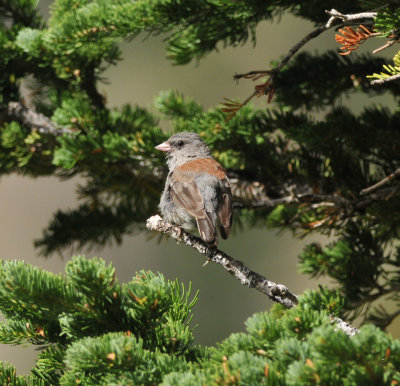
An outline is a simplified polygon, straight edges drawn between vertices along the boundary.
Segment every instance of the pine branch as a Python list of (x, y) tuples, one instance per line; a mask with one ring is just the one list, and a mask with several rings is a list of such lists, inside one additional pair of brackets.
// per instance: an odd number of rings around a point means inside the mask
[[(239, 209), (273, 209), (280, 205), (288, 205), (293, 204), (299, 206), (299, 210), (295, 216), (290, 220), (290, 225), (294, 228), (316, 229), (325, 225), (330, 226), (335, 223), (341, 222), (341, 226), (345, 222), (356, 216), (370, 206), (381, 201), (386, 201), (398, 194), (399, 186), (382, 189), (374, 193), (373, 191), (362, 193), (367, 196), (359, 199), (349, 199), (338, 195), (316, 194), (309, 193), (299, 194), (292, 193), (292, 194), (273, 199), (266, 197), (245, 202), (235, 201), (233, 207)], [(325, 210), (323, 218), (310, 222), (298, 221), (302, 214), (318, 211), (321, 216), (321, 209)], [(386, 178), (377, 188), (380, 187), (390, 179), (394, 178), (397, 171)]]
[[(219, 249), (211, 248), (204, 242), (200, 239), (190, 234), (179, 227), (166, 222), (158, 215), (148, 218), (145, 226), (150, 230), (161, 232), (195, 249), (200, 253), (208, 257), (208, 261), (215, 262), (221, 264), (225, 270), (247, 287), (253, 288), (266, 295), (273, 301), (278, 303), (289, 309), (295, 307), (298, 303), (297, 296), (289, 291), (287, 287), (269, 280), (257, 272), (252, 271), (241, 262), (229, 256)], [(358, 333), (358, 329), (350, 325), (339, 318), (331, 316), (332, 323), (335, 323), (337, 328), (341, 330), (350, 337)]]
[(274, 208), (279, 205), (286, 204), (318, 203), (324, 203), (329, 205), (333, 205), (332, 204), (345, 206), (351, 205), (350, 201), (340, 196), (331, 195), (315, 194), (293, 194), (286, 196), (281, 197), (274, 199), (265, 198), (257, 201), (257, 200), (248, 203), (236, 202), (232, 203), (234, 208), (253, 208), (251, 209), (260, 208)]
[[(275, 86), (278, 75), (282, 69), (302, 47), (325, 31), (335, 26), (341, 26), (353, 21), (371, 19), (375, 19), (377, 12), (366, 12), (355, 14), (344, 15), (332, 8), (329, 12), (327, 9), (326, 13), (331, 16), (326, 24), (318, 27), (309, 33), (302, 39), (292, 47), (275, 68), (269, 70), (251, 71), (244, 74), (236, 74), (233, 79), (237, 80), (243, 78), (256, 80), (265, 75), (269, 75), (269, 77), (264, 84), (254, 86), (255, 90), (243, 103), (235, 103), (235, 106), (231, 106), (224, 104), (226, 107), (222, 109), (222, 111), (228, 113), (226, 121), (230, 120), (235, 114), (255, 96), (268, 95), (268, 104), (271, 101), (275, 91)], [(334, 23), (340, 19), (340, 23)]]
[(18, 102), (9, 102), (7, 112), (11, 118), (13, 118), (28, 127), (32, 130), (36, 130), (42, 134), (51, 134), (57, 136), (65, 134), (70, 134), (74, 132), (72, 130), (64, 127), (61, 127), (52, 121), (44, 115), (26, 107), (22, 103)]
[(370, 82), (371, 85), (379, 85), (379, 86), (386, 83), (396, 80), (400, 79), (400, 74), (396, 74), (396, 75), (386, 77), (381, 79), (377, 79)]
[(263, 83), (255, 86), (255, 90), (244, 102), (235, 104), (234, 108), (229, 109), (230, 106), (225, 103), (222, 104), (228, 107), (220, 109), (224, 112), (229, 113), (225, 121), (229, 121), (240, 109), (256, 96), (268, 95), (268, 103), (270, 103), (275, 92), (275, 86), (276, 80), (281, 70), (290, 60), (307, 42), (316, 37), (326, 30), (326, 26), (320, 26), (308, 34), (300, 41), (293, 46), (276, 67), (268, 71), (263, 70), (259, 71), (253, 71), (243, 74), (236, 74), (233, 79), (238, 80), (242, 78), (256, 80), (265, 75), (270, 75), (268, 79)]

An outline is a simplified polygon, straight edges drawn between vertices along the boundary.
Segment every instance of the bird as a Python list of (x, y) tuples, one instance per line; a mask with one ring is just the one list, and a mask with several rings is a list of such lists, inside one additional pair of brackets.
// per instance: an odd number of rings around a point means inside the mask
[(159, 207), (162, 215), (167, 222), (175, 224), (188, 231), (197, 229), (202, 240), (210, 247), (216, 247), (218, 243), (217, 225), (219, 224), (220, 234), (224, 240), (228, 237), (232, 224), (232, 196), (229, 179), (223, 167), (212, 157), (210, 149), (198, 134), (190, 132), (182, 132), (171, 136), (168, 140), (156, 146), (155, 149), (165, 152), (169, 171), (161, 197)]

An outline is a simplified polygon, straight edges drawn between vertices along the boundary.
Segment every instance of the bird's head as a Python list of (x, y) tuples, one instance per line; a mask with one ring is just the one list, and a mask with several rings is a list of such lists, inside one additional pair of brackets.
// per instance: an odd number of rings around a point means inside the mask
[(167, 163), (171, 171), (177, 166), (194, 159), (200, 158), (211, 157), (211, 151), (197, 133), (183, 132), (174, 135), (164, 142), (154, 148), (167, 153)]

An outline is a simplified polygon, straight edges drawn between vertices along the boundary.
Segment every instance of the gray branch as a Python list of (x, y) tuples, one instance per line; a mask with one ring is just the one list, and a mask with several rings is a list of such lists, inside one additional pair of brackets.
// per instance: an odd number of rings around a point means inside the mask
[(396, 74), (396, 75), (391, 76), (380, 79), (377, 79), (370, 82), (371, 85), (380, 85), (396, 80), (400, 79), (400, 74)]
[[(179, 227), (166, 222), (158, 215), (150, 217), (147, 221), (146, 226), (149, 230), (161, 232), (195, 249), (200, 253), (208, 257), (208, 261), (215, 262), (221, 264), (224, 269), (234, 277), (240, 281), (242, 285), (253, 288), (266, 295), (272, 300), (280, 304), (289, 309), (295, 307), (298, 303), (297, 296), (290, 292), (286, 286), (278, 284), (251, 270), (241, 262), (229, 256), (222, 251), (215, 248), (211, 248), (199, 238), (190, 234)], [(332, 323), (336, 325), (336, 328), (341, 330), (350, 337), (355, 335), (359, 330), (339, 318), (331, 316)]]
[(347, 336), (351, 337), (355, 335), (359, 332), (359, 330), (348, 323), (337, 317), (332, 317), (331, 315), (331, 320), (332, 324), (335, 324), (336, 329), (342, 330)]
[[(292, 47), (276, 67), (270, 70), (253, 71), (243, 74), (236, 74), (233, 78), (237, 80), (241, 78), (257, 75), (259, 76), (252, 80), (258, 79), (260, 75), (269, 75), (269, 79), (264, 84), (258, 86), (265, 86), (264, 90), (264, 94), (267, 94), (274, 90), (276, 80), (279, 74), (282, 69), (304, 45), (321, 34), (325, 31), (335, 26), (337, 27), (343, 25), (348, 24), (349, 22), (372, 19), (372, 21), (376, 18), (377, 12), (366, 12), (355, 14), (343, 14), (334, 9), (324, 11), (331, 16), (326, 24), (318, 27), (309, 33)], [(245, 105), (252, 99), (259, 94), (260, 90), (256, 87), (253, 93), (241, 103), (237, 105), (237, 109), (229, 110), (224, 111), (230, 113), (225, 120), (230, 120), (237, 111)], [(334, 22), (339, 21), (338, 24)]]
[(199, 238), (192, 235), (177, 226), (170, 224), (163, 220), (159, 215), (150, 217), (147, 221), (146, 226), (149, 230), (153, 230), (164, 233), (177, 240), (195, 249), (202, 254), (206, 256), (211, 261), (222, 265), (223, 268), (234, 277), (240, 281), (242, 285), (253, 288), (266, 295), (272, 300), (283, 305), (287, 308), (291, 308), (298, 304), (297, 296), (291, 293), (286, 286), (272, 282), (263, 276), (251, 270), (241, 262), (229, 256), (222, 251), (215, 248), (211, 248)]
[(57, 136), (65, 134), (70, 134), (74, 132), (71, 129), (59, 126), (43, 114), (36, 112), (33, 110), (28, 108), (19, 102), (9, 102), (7, 111), (8, 115), (31, 129), (32, 130), (36, 130), (42, 134), (51, 134)]
[(336, 20), (340, 20), (342, 23), (345, 22), (358, 21), (367, 19), (371, 19), (373, 20), (377, 17), (377, 12), (365, 12), (354, 14), (343, 14), (334, 9), (330, 9), (332, 10), (326, 10), (325, 12), (329, 15), (331, 16), (325, 26), (326, 29), (330, 28)]

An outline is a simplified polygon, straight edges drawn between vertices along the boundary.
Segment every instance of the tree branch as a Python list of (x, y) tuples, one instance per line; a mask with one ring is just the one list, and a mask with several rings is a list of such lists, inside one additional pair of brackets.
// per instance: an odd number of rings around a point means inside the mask
[(298, 304), (297, 296), (291, 293), (286, 286), (272, 282), (263, 276), (251, 270), (241, 262), (229, 256), (219, 249), (211, 248), (199, 238), (194, 236), (183, 230), (179, 227), (168, 223), (157, 215), (150, 217), (147, 221), (146, 226), (149, 230), (153, 230), (164, 233), (173, 238), (195, 249), (200, 253), (206, 256), (211, 261), (221, 264), (224, 269), (233, 276), (240, 281), (242, 285), (253, 288), (266, 295), (272, 300), (283, 305), (287, 308), (291, 308)]
[[(179, 227), (166, 222), (158, 215), (149, 218), (146, 223), (146, 227), (150, 230), (161, 232), (195, 249), (200, 253), (206, 256), (211, 261), (221, 264), (224, 269), (234, 277), (240, 281), (242, 285), (253, 288), (266, 295), (272, 300), (280, 304), (289, 309), (294, 307), (299, 303), (296, 295), (290, 292), (286, 286), (271, 281), (258, 273), (252, 271), (241, 262), (229, 256), (219, 249), (211, 248), (204, 242), (200, 239), (190, 234)], [(332, 323), (350, 337), (358, 333), (358, 329), (350, 325), (339, 318), (331, 316)]]
[(335, 195), (313, 194), (309, 193), (301, 194), (293, 194), (273, 199), (266, 197), (259, 200), (254, 200), (248, 203), (233, 201), (233, 207), (241, 209), (244, 208), (249, 208), (253, 209), (260, 208), (274, 208), (279, 205), (286, 204), (297, 204), (306, 203), (323, 204), (327, 206), (331, 206), (335, 205), (340, 206), (351, 206), (351, 202), (347, 199), (340, 196)]
[(332, 324), (336, 324), (336, 328), (343, 331), (344, 333), (350, 337), (354, 336), (355, 335), (359, 332), (359, 330), (348, 323), (344, 321), (341, 318), (330, 316)]
[[(239, 209), (273, 209), (279, 205), (291, 205), (289, 204), (299, 205), (299, 211), (290, 221), (292, 227), (310, 229), (316, 229), (328, 223), (331, 225), (334, 222), (345, 221), (351, 218), (368, 207), (380, 201), (384, 201), (388, 200), (400, 192), (399, 185), (392, 187), (381, 189), (375, 193), (373, 191), (395, 177), (400, 176), (400, 169), (377, 184), (364, 190), (370, 189), (370, 192), (361, 193), (366, 196), (358, 199), (350, 199), (337, 195), (316, 194), (308, 193), (298, 194), (294, 193), (277, 198), (271, 199), (265, 196), (251, 200), (237, 200), (233, 202), (233, 207)], [(319, 211), (319, 217), (322, 215), (321, 208), (325, 208), (326, 215), (318, 221), (308, 222), (295, 221), (303, 214), (307, 212)]]
[(360, 193), (360, 195), (365, 195), (369, 194), (374, 191), (378, 189), (392, 180), (400, 177), (400, 168), (399, 168), (392, 173), (375, 184), (362, 190)]
[(377, 15), (377, 12), (365, 12), (354, 14), (343, 14), (334, 9), (330, 9), (332, 10), (328, 10), (324, 11), (329, 15), (331, 16), (331, 17), (325, 25), (326, 29), (332, 27), (334, 22), (339, 19), (343, 22), (342, 23), (353, 21), (358, 21), (366, 19), (375, 19)]
[(385, 83), (400, 79), (400, 74), (396, 74), (396, 75), (386, 77), (381, 79), (377, 79), (370, 82), (371, 85), (381, 85)]
[[(301, 48), (311, 40), (315, 38), (325, 31), (335, 26), (344, 25), (357, 20), (375, 19), (377, 14), (376, 12), (366, 12), (355, 14), (343, 14), (332, 8), (330, 11), (326, 10), (326, 13), (331, 16), (326, 24), (318, 27), (305, 36), (289, 50), (277, 66), (270, 70), (251, 71), (243, 74), (238, 74), (234, 75), (234, 79), (237, 80), (243, 78), (256, 80), (264, 76), (269, 75), (269, 77), (266, 82), (255, 86), (255, 90), (243, 103), (237, 103), (233, 105), (231, 100), (228, 104), (224, 103), (222, 104), (226, 107), (221, 110), (229, 114), (226, 119), (226, 121), (230, 120), (235, 114), (255, 96), (268, 95), (268, 104), (274, 95), (276, 80), (281, 70)], [(335, 24), (338, 19), (340, 22)]]
[(59, 126), (44, 115), (26, 107), (22, 103), (18, 102), (8, 102), (7, 114), (21, 123), (28, 127), (32, 130), (36, 130), (42, 134), (51, 134), (57, 136), (65, 134), (69, 134), (73, 133), (73, 130), (63, 127)]

